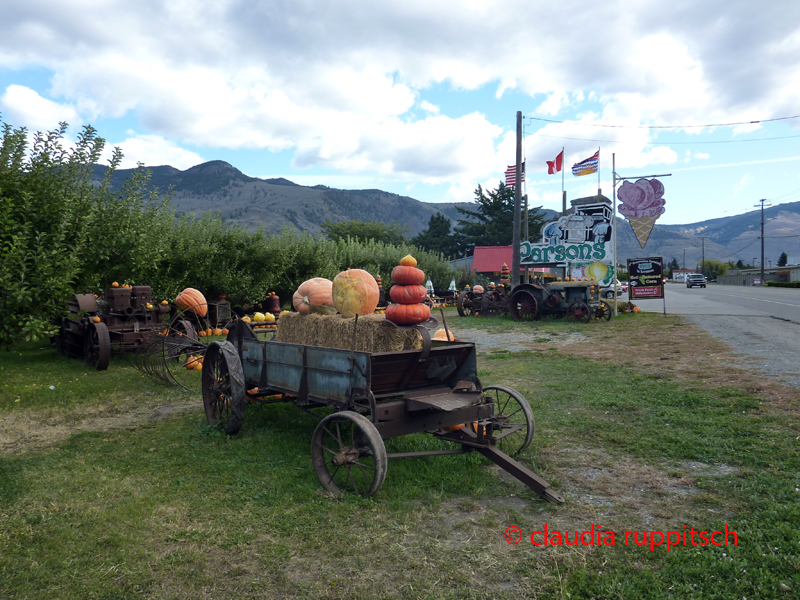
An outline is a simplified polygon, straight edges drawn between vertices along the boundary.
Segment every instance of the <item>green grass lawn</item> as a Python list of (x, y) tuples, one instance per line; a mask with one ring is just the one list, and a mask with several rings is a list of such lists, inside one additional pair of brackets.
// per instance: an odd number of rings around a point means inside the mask
[[(0, 599), (357, 598), (791, 598), (800, 596), (800, 464), (797, 422), (731, 383), (719, 389), (690, 386), (555, 351), (498, 352), (478, 357), (481, 382), (513, 386), (531, 402), (537, 428), (533, 443), (520, 460), (547, 479), (566, 500), (562, 506), (546, 503), (476, 454), (391, 460), (384, 485), (373, 498), (333, 497), (323, 491), (310, 465), (310, 443), (316, 420), (288, 405), (249, 406), (241, 433), (231, 438), (206, 425), (200, 400), (150, 381), (117, 357), (107, 372), (95, 372), (34, 342), (0, 355), (1, 407), (5, 425), (29, 422), (41, 428), (67, 432), (40, 447), (13, 447), (0, 456)], [(737, 532), (737, 546), (640, 546), (623, 543), (624, 531), (713, 530), (726, 526)], [(532, 337), (604, 326), (561, 323), (515, 324), (506, 319), (461, 319), (448, 313), (448, 326), (502, 332), (529, 329)], [(594, 524), (616, 533), (615, 545), (532, 545), (528, 536), (546, 523), (551, 530), (584, 531)], [(443, 442), (422, 434), (386, 442), (389, 452), (443, 447)], [(632, 335), (638, 327), (659, 328), (659, 316), (641, 316), (623, 322)], [(194, 400), (193, 408), (152, 419), (158, 407), (183, 405)], [(519, 544), (508, 544), (503, 533), (513, 525), (523, 534)]]

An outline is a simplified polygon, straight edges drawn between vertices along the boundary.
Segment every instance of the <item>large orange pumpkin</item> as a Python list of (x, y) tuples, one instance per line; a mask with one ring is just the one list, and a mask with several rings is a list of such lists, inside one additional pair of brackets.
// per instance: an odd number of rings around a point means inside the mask
[(206, 317), (208, 308), (206, 300), (201, 292), (193, 288), (185, 288), (175, 299), (175, 303), (178, 309), (183, 310), (188, 310), (194, 312), (201, 317)]
[(332, 297), (332, 290), (333, 282), (325, 278), (317, 277), (306, 281), (301, 284), (293, 296), (293, 306), (299, 313), (306, 314), (314, 313), (327, 314), (335, 314), (336, 310), (334, 307)]
[(424, 304), (391, 304), (386, 308), (385, 315), (387, 320), (400, 325), (409, 325), (427, 321), (430, 317), (430, 308)]
[(377, 283), (373, 276), (366, 271), (359, 269), (350, 269), (340, 273), (334, 278), (332, 295), (335, 308), (346, 318), (353, 318), (356, 314), (361, 315), (372, 314), (377, 306), (380, 293)]
[(422, 285), (425, 281), (425, 275), (423, 271), (415, 267), (400, 265), (393, 269), (391, 276), (392, 281), (396, 284), (403, 285)]
[(424, 302), (427, 297), (427, 291), (425, 287), (421, 285), (395, 285), (390, 288), (390, 297), (393, 302), (401, 304), (414, 304)]
[(443, 328), (437, 330), (432, 337), (432, 340), (442, 340), (447, 341), (449, 338), (449, 341), (455, 341), (452, 331), (448, 331)]

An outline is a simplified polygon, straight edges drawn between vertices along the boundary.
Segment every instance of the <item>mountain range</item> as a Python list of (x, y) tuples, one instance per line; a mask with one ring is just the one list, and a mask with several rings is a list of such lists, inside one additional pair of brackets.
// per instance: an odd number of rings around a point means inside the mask
[[(210, 161), (182, 171), (170, 166), (149, 167), (151, 182), (162, 193), (170, 193), (172, 205), (178, 213), (201, 215), (208, 211), (218, 211), (224, 221), (251, 229), (261, 227), (268, 233), (277, 233), (287, 226), (316, 235), (325, 220), (335, 222), (353, 220), (395, 223), (408, 228), (408, 235), (413, 236), (427, 228), (431, 216), (441, 212), (456, 225), (456, 219), (463, 218), (456, 207), (475, 209), (476, 203), (429, 203), (379, 190), (343, 190), (320, 185), (309, 187), (298, 185), (284, 178), (260, 179), (248, 176), (224, 161)], [(761, 209), (742, 214), (683, 225), (655, 225), (645, 249), (641, 248), (629, 224), (622, 219), (617, 220), (618, 260), (661, 255), (667, 262), (675, 258), (682, 267), (693, 269), (705, 258), (726, 261), (742, 260), (746, 264), (760, 264)], [(787, 253), (790, 264), (800, 262), (800, 201), (768, 207), (764, 210), (765, 266), (775, 265), (782, 251)], [(111, 186), (118, 189), (134, 170), (116, 170)], [(106, 168), (95, 166), (95, 178), (101, 179)], [(547, 221), (558, 214), (551, 210), (542, 210)]]

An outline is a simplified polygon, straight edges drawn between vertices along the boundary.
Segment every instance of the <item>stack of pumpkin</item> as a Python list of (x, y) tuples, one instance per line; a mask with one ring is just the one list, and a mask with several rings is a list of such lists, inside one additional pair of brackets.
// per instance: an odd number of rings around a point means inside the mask
[(401, 259), (400, 264), (394, 268), (391, 274), (391, 278), (394, 284), (390, 289), (390, 299), (397, 304), (390, 304), (385, 311), (386, 319), (398, 325), (410, 325), (424, 322), (430, 318), (430, 307), (423, 303), (427, 298), (427, 291), (424, 285), (425, 279), (425, 273), (416, 267), (417, 263), (416, 259), (409, 254)]

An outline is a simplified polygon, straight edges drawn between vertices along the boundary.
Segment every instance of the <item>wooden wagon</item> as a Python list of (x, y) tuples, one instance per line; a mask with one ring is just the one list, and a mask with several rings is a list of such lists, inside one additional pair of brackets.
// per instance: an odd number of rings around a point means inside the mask
[[(284, 343), (259, 339), (246, 322), (233, 325), (226, 340), (210, 342), (205, 352), (202, 374), (202, 393), (208, 423), (223, 423), (229, 435), (240, 430), (248, 402), (289, 402), (320, 419), (311, 439), (312, 465), (322, 485), (331, 492), (353, 492), (366, 496), (376, 493), (385, 479), (388, 459), (478, 451), (551, 502), (564, 501), (545, 481), (513, 458), (529, 445), (535, 430), (530, 406), (521, 394), (503, 385), (483, 387), (477, 375), (476, 349), (473, 343), (432, 341), (426, 328), (418, 327), (423, 340), (422, 349), (379, 353)], [(383, 440), (423, 432), (459, 444), (460, 448), (388, 454)], [(335, 411), (321, 418), (310, 410), (317, 407), (331, 407)]]

